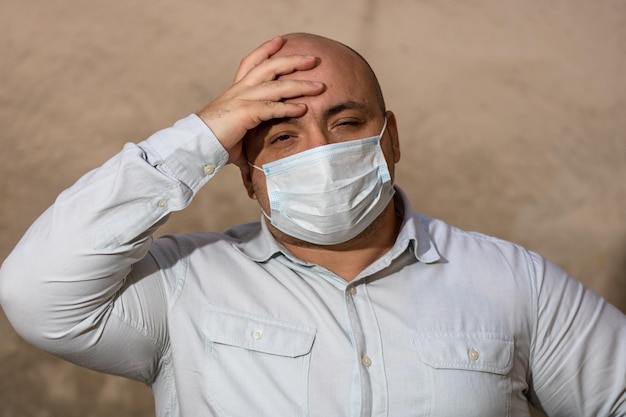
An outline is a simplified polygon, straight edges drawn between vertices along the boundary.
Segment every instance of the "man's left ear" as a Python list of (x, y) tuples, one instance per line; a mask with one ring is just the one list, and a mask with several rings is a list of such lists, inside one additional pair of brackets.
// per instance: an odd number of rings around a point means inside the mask
[(400, 149), (398, 132), (396, 119), (395, 114), (391, 111), (386, 111), (387, 123), (387, 127), (386, 129), (391, 139), (394, 162), (397, 163), (399, 162), (401, 154)]

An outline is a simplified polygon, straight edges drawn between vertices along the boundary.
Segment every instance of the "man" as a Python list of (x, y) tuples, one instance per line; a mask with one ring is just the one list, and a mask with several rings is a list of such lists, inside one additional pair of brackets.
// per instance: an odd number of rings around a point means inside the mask
[[(554, 416), (626, 416), (626, 319), (623, 314), (541, 257), (508, 242), (461, 231), (413, 212), (401, 190), (393, 185), (394, 165), (401, 158), (395, 116), (387, 111), (374, 74), (360, 55), (335, 41), (308, 34), (293, 34), (268, 41), (243, 59), (232, 87), (201, 111), (137, 144), (128, 144), (119, 154), (69, 187), (34, 224), (3, 265), (0, 276), (0, 298), (8, 318), (27, 341), (82, 366), (143, 381), (153, 388), (158, 416), (516, 416), (530, 416), (529, 403)], [(152, 242), (152, 235), (172, 211), (183, 209), (198, 191), (228, 162), (239, 166), (247, 193), (259, 201), (262, 222), (234, 227), (226, 232), (163, 237)]]

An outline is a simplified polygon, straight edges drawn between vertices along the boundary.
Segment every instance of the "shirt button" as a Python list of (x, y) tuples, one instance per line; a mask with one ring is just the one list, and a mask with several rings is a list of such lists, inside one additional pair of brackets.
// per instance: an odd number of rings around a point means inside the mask
[(213, 174), (216, 168), (213, 164), (208, 164), (203, 167), (203, 171), (205, 175), (209, 175)]
[(164, 199), (160, 199), (157, 203), (157, 207), (161, 209), (165, 209), (167, 206), (167, 201)]
[(473, 348), (469, 350), (468, 355), (469, 359), (472, 361), (477, 361), (479, 358), (479, 352), (475, 349)]
[(370, 357), (366, 355), (364, 356), (363, 356), (361, 361), (363, 366), (368, 367), (369, 367), (372, 365), (372, 361)]
[(263, 331), (257, 329), (252, 332), (252, 338), (257, 341), (262, 339), (263, 337)]
[(351, 295), (355, 295), (357, 292), (357, 288), (354, 286), (351, 287), (350, 286), (348, 290)]

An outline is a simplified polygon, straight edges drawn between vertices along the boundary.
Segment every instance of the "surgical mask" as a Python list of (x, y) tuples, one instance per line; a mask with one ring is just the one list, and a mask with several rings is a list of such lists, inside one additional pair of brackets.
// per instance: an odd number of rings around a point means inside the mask
[(266, 164), (261, 168), (250, 163), (255, 168), (265, 173), (271, 214), (263, 213), (277, 229), (295, 238), (318, 245), (328, 245), (342, 243), (355, 237), (365, 230), (383, 211), (393, 197), (394, 191), (387, 165), (380, 143), (387, 124), (386, 118), (383, 128), (379, 135), (357, 140), (342, 142), (316, 147), (297, 154)]

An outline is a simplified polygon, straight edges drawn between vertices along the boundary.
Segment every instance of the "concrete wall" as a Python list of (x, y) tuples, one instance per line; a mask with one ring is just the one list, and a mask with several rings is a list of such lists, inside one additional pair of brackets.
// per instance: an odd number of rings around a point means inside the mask
[[(260, 42), (277, 34), (295, 31), (314, 32), (341, 40), (362, 52), (378, 73), (389, 107), (398, 115), (403, 153), (397, 180), (408, 193), (416, 209), (459, 226), (515, 241), (542, 253), (626, 311), (626, 3), (620, 0), (461, 0), (263, 0), (144, 0), (91, 2), (76, 0), (3, 0), (0, 6), (0, 192), (0, 261), (6, 256), (31, 222), (51, 203), (57, 194), (89, 169), (102, 163), (129, 141), (137, 141), (204, 105), (229, 85), (240, 58)], [(149, 390), (139, 384), (79, 369), (26, 345), (13, 331), (0, 312), (0, 417), (45, 416), (151, 416), (153, 411)], [(182, 213), (175, 214), (165, 230), (172, 233), (218, 228), (259, 218), (258, 207), (245, 196), (235, 169), (228, 168)]]

